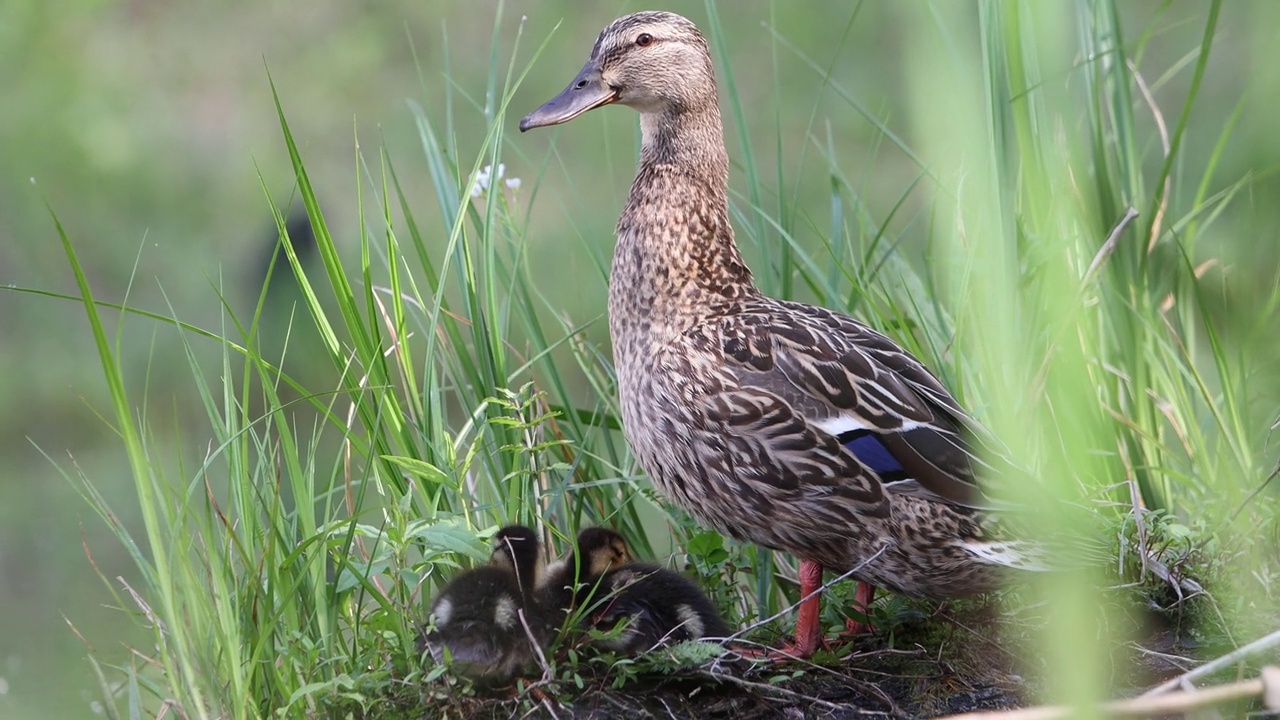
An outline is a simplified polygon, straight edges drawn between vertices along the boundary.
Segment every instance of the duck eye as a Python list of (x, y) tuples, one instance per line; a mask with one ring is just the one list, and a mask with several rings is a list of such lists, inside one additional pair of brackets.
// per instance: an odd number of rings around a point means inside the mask
[(635, 43), (637, 46), (644, 47), (651, 45), (654, 39), (653, 36), (647, 33), (643, 33), (636, 37)]

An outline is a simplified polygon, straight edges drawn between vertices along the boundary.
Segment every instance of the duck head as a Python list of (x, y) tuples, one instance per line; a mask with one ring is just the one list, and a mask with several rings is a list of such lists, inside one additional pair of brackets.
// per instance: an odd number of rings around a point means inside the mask
[(619, 18), (606, 27), (597, 40), (586, 64), (565, 90), (522, 119), (519, 126), (521, 131), (567, 122), (592, 109), (614, 103), (633, 107), (644, 115), (678, 113), (716, 100), (714, 73), (706, 40), (694, 24), (682, 16), (667, 12), (641, 12)]

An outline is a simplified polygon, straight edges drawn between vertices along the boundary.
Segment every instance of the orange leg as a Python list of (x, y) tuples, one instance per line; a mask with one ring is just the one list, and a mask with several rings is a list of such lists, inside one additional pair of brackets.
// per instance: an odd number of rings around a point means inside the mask
[(854, 609), (868, 619), (863, 621), (852, 619), (846, 619), (846, 631), (840, 635), (847, 637), (853, 636), (874, 630), (869, 621), (870, 613), (870, 606), (874, 596), (875, 587), (868, 583), (859, 581), (854, 598)]
[[(802, 599), (798, 609), (794, 641), (784, 645), (776, 651), (766, 652), (764, 656), (777, 661), (792, 659), (808, 659), (821, 647), (839, 644), (838, 642), (824, 642), (820, 618), (820, 594), (815, 593), (822, 584), (823, 568), (820, 563), (810, 560), (802, 560), (799, 569), (800, 595)], [(873, 585), (859, 581), (855, 594), (853, 606), (861, 614), (868, 617), (875, 590)], [(844, 639), (873, 630), (869, 622), (850, 619), (846, 621), (846, 631), (840, 633), (840, 638)], [(749, 657), (762, 657), (757, 651), (739, 651)]]
[(821, 644), (822, 634), (820, 619), (820, 594), (813, 594), (822, 585), (823, 567), (818, 562), (810, 560), (802, 560), (799, 569), (800, 591), (801, 601), (798, 611), (794, 641), (780, 648), (779, 654), (803, 659), (811, 657)]

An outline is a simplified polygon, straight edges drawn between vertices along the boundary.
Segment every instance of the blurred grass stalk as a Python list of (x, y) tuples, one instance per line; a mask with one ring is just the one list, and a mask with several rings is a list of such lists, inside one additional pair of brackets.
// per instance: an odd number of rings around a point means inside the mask
[[(1027, 525), (1045, 539), (1093, 536), (1103, 548), (1116, 544), (1081, 517), (1054, 510), (1107, 500), (1134, 513), (1112, 519), (1111, 527), (1141, 521), (1140, 508), (1194, 510), (1207, 485), (1257, 477), (1243, 420), (1241, 388), (1216, 342), (1212, 347), (1216, 378), (1204, 377), (1197, 362), (1195, 338), (1203, 331), (1212, 336), (1212, 320), (1198, 300), (1190, 261), (1197, 235), (1189, 219), (1205, 212), (1203, 188), (1184, 218), (1170, 213), (1169, 177), (1212, 43), (1218, 3), (1207, 4), (1204, 35), (1185, 105), (1160, 158), (1161, 173), (1154, 184), (1143, 177), (1143, 162), (1153, 143), (1136, 130), (1135, 111), (1148, 108), (1133, 97), (1138, 81), (1127, 56), (1142, 45), (1124, 45), (1113, 1), (1058, 2), (985, 0), (979, 5), (977, 48), (967, 46), (970, 6), (936, 2), (918, 7), (908, 77), (914, 85), (914, 119), (939, 178), (934, 271), (949, 292), (958, 336), (955, 349), (972, 372), (960, 384), (985, 402), (985, 418), (1023, 466), (1035, 469), (1041, 483), (1009, 483), (1007, 497), (1028, 509)], [(1107, 689), (1110, 647), (1124, 638), (1110, 637), (1100, 593), (1101, 568), (1084, 562), (1084, 570), (1044, 576), (1040, 589), (1054, 620), (1043, 629), (1036, 652), (1046, 660), (1055, 699), (1084, 706)], [(1103, 244), (1131, 206), (1141, 213), (1110, 248)], [(1126, 478), (1136, 479), (1140, 492), (1130, 494)], [(1206, 413), (1219, 422), (1202, 425)]]
[[(935, 273), (949, 295), (958, 337), (956, 351), (976, 375), (965, 382), (985, 404), (985, 419), (1008, 446), (1017, 463), (1037, 474), (1036, 484), (1011, 482), (1003, 493), (1034, 520), (1027, 524), (1046, 542), (1090, 531), (1053, 510), (1055, 502), (1082, 501), (1090, 483), (1104, 482), (1108, 475), (1097, 453), (1099, 434), (1108, 425), (1094, 396), (1088, 358), (1097, 356), (1095, 320), (1083, 311), (1082, 272), (1106, 235), (1106, 224), (1071, 191), (1071, 154), (1062, 122), (1068, 117), (1061, 78), (1042, 78), (1042, 66), (1069, 68), (1070, 49), (1062, 41), (1070, 20), (1068, 4), (989, 1), (980, 3), (976, 49), (954, 31), (965, 25), (969, 8), (932, 2), (920, 19), (909, 76), (915, 84), (913, 119), (942, 183), (935, 197), (938, 230), (934, 239)], [(1038, 579), (1055, 621), (1045, 627), (1033, 652), (1046, 660), (1051, 692), (1058, 700), (1085, 705), (1100, 698), (1106, 687), (1107, 648), (1092, 628), (1107, 627), (1098, 616), (1101, 574), (1084, 569)]]

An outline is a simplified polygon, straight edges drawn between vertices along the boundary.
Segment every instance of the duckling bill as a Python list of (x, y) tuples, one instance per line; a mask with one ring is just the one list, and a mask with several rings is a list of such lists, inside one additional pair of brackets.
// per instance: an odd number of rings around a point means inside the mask
[[(428, 651), (437, 663), (448, 661), (451, 670), (480, 684), (501, 684), (532, 663), (535, 656), (533, 642), (545, 642), (545, 624), (532, 598), (539, 559), (539, 543), (535, 532), (525, 526), (507, 526), (496, 534), (490, 564), (461, 574), (443, 588), (430, 606), (435, 629), (424, 631), (419, 641), (419, 652)], [(533, 635), (525, 629), (526, 623)]]
[(949, 598), (995, 589), (1006, 568), (1039, 569), (1019, 544), (996, 539), (976, 479), (975, 441), (987, 437), (937, 378), (921, 362), (889, 338), (854, 319), (826, 308), (767, 297), (756, 285), (735, 241), (728, 210), (728, 160), (708, 43), (693, 22), (668, 12), (640, 12), (617, 19), (598, 36), (587, 63), (564, 91), (520, 121), (521, 131), (563, 123), (601, 106), (619, 104), (639, 111), (642, 142), (637, 172), (619, 221), (609, 291), (609, 319), (625, 437), (658, 490), (701, 522), (725, 534), (799, 556), (802, 602), (790, 654), (809, 657), (821, 643), (817, 595), (824, 568), (848, 573), (865, 584), (857, 598), (868, 602), (873, 584), (912, 596)]

